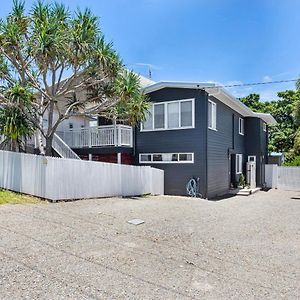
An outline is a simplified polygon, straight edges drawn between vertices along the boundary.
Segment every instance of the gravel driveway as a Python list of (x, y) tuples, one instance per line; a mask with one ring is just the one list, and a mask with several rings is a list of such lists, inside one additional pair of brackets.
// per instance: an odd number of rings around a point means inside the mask
[[(75, 202), (31, 205), (4, 205), (0, 207), (0, 299), (300, 299), (300, 193), (270, 190), (247, 197), (234, 197), (216, 202), (180, 197), (151, 197), (135, 199), (110, 199), (84, 200)], [(127, 221), (134, 218), (141, 218), (146, 222), (138, 226), (128, 224)]]

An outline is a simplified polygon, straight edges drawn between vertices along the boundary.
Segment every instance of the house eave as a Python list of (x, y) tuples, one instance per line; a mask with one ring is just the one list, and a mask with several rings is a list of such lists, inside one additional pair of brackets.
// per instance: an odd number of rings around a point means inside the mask
[(147, 94), (165, 88), (176, 88), (199, 89), (204, 90), (208, 93), (209, 97), (214, 97), (228, 106), (240, 114), (245, 117), (256, 117), (262, 119), (266, 123), (270, 125), (278, 124), (274, 118), (271, 114), (265, 113), (258, 113), (254, 112), (248, 107), (240, 101), (224, 88), (216, 85), (215, 83), (207, 83), (189, 82), (163, 81), (161, 82), (157, 82), (151, 85), (144, 88), (143, 91)]

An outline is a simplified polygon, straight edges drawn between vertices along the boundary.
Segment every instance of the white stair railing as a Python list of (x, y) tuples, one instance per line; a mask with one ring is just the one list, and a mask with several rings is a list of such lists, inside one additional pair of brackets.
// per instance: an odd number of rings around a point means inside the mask
[(65, 142), (56, 134), (55, 133), (53, 137), (52, 148), (63, 158), (76, 159), (80, 159), (80, 158)]

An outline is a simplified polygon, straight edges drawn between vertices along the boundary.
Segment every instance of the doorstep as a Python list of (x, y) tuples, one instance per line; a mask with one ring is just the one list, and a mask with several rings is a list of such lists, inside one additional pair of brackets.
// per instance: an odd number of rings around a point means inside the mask
[(256, 188), (250, 189), (246, 188), (240, 189), (242, 188), (233, 189), (228, 192), (231, 194), (242, 196), (248, 196), (257, 192), (261, 190), (262, 189), (258, 187)]

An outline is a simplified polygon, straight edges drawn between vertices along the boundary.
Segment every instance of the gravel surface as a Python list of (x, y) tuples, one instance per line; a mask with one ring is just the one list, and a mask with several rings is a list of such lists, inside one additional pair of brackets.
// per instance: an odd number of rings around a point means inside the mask
[[(0, 205), (0, 299), (300, 299), (300, 193), (270, 190), (247, 197), (233, 197), (217, 202), (181, 197), (166, 196), (129, 199), (108, 199), (86, 200), (63, 203), (24, 205)], [(130, 224), (126, 221), (136, 218), (142, 219), (146, 223), (136, 226)]]

